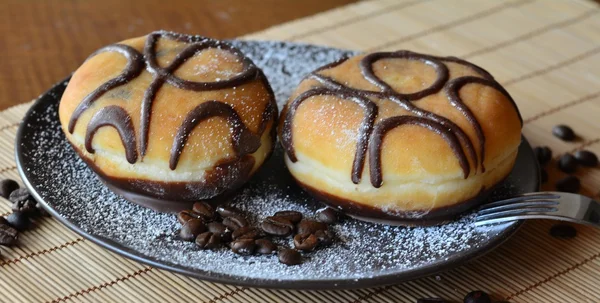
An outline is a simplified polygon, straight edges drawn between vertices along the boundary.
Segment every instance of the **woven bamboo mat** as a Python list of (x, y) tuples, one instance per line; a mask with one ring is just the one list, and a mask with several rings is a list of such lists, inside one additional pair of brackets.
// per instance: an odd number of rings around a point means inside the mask
[[(363, 2), (279, 26), (244, 38), (251, 39), (291, 40), (359, 50), (411, 49), (420, 52), (463, 57), (485, 67), (507, 88), (517, 102), (525, 119), (524, 134), (535, 145), (550, 145), (555, 154), (586, 148), (600, 154), (600, 10), (593, 2), (561, 0), (515, 0), (511, 1), (471, 0), (381, 0)], [(387, 287), (348, 291), (295, 291), (252, 289), (205, 282), (149, 267), (118, 256), (83, 239), (52, 219), (44, 219), (37, 229), (21, 234), (19, 245), (11, 248), (2, 247), (0, 263), (0, 302), (271, 302), (415, 302), (418, 297), (440, 296), (458, 303), (469, 290), (480, 289), (492, 294), (495, 299), (516, 302), (600, 302), (600, 231), (578, 225), (578, 236), (570, 240), (558, 240), (549, 236), (548, 231), (553, 222), (541, 221), (527, 222), (517, 235), (497, 250), (464, 266), (436, 276)], [(18, 178), (13, 157), (13, 143), (19, 121), (31, 103), (8, 109), (0, 114), (0, 178)], [(600, 198), (600, 171), (596, 169), (581, 169), (576, 174), (582, 179), (583, 193)], [(550, 134), (551, 127), (559, 122), (571, 125), (582, 138), (573, 144), (559, 141)], [(550, 165), (550, 185), (562, 174)], [(0, 213), (9, 214), (9, 203), (0, 203)]]

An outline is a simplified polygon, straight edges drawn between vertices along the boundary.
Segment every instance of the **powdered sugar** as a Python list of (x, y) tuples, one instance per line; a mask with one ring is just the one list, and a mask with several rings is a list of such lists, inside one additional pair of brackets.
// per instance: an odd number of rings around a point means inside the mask
[[(207, 277), (227, 278), (242, 283), (250, 279), (259, 284), (263, 281), (275, 281), (286, 282), (315, 280), (326, 281), (356, 281), (384, 275), (408, 273), (413, 270), (427, 268), (429, 272), (435, 271), (435, 267), (496, 240), (498, 234), (511, 230), (514, 224), (507, 224), (484, 228), (474, 228), (472, 215), (467, 215), (458, 221), (438, 227), (418, 228), (391, 227), (348, 219), (331, 227), (338, 239), (331, 247), (306, 254), (303, 265), (289, 267), (278, 262), (276, 256), (238, 256), (224, 248), (216, 251), (201, 251), (194, 244), (178, 240), (176, 236), (179, 226), (174, 215), (160, 213), (129, 203), (108, 190), (78, 157), (64, 138), (57, 118), (57, 103), (64, 86), (59, 84), (52, 92), (42, 97), (43, 101), (27, 119), (23, 136), (22, 160), (26, 175), (42, 199), (61, 216), (89, 234), (112, 241), (135, 252), (140, 257), (183, 269)], [(274, 42), (250, 42), (238, 41), (233, 43), (263, 69), (275, 91), (280, 109), (303, 76), (317, 67), (352, 53), (343, 51), (312, 46)], [(283, 161), (283, 153), (279, 147), (272, 157), (252, 180), (229, 203), (248, 213), (254, 223), (281, 210), (297, 210), (311, 217), (322, 205), (299, 189), (288, 174)], [(495, 198), (519, 193), (521, 187), (509, 180), (508, 184), (494, 193)], [(279, 244), (291, 246), (291, 239), (282, 239)]]

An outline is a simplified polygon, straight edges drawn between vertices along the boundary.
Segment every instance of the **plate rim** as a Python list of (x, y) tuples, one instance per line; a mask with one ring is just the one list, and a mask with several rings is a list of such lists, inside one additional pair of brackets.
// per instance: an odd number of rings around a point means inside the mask
[[(27, 126), (26, 120), (31, 118), (34, 111), (47, 107), (50, 101), (61, 102), (55, 97), (49, 96), (56, 89), (70, 80), (71, 75), (54, 85), (39, 97), (23, 116), (15, 137), (15, 160), (18, 172), (24, 184), (35, 198), (44, 208), (49, 213), (61, 223), (82, 237), (116, 254), (146, 265), (159, 269), (170, 271), (206, 281), (238, 286), (275, 289), (320, 290), (345, 289), (355, 289), (389, 285), (433, 275), (449, 269), (458, 267), (469, 261), (480, 257), (494, 250), (513, 236), (522, 225), (524, 220), (514, 221), (494, 238), (483, 245), (457, 254), (447, 259), (439, 259), (424, 266), (400, 272), (383, 274), (371, 277), (367, 277), (343, 279), (284, 280), (237, 276), (198, 269), (192, 269), (145, 255), (111, 239), (89, 233), (64, 217), (47, 203), (39, 194), (36, 185), (31, 183), (27, 172), (24, 166), (23, 152), (21, 148)], [(531, 146), (523, 136), (521, 142), (531, 150)], [(540, 186), (539, 172), (536, 176), (537, 191)], [(294, 43), (275, 41), (265, 41), (271, 43), (275, 42), (293, 45), (299, 45)], [(249, 41), (245, 40), (250, 43), (254, 42), (259, 43), (263, 41)], [(324, 46), (310, 45), (320, 47)]]

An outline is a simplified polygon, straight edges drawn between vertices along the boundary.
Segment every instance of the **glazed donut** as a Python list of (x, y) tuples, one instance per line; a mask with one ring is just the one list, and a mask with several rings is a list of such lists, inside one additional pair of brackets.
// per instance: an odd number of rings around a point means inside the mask
[(193, 201), (212, 198), (234, 190), (246, 182), (271, 153), (274, 145), (277, 110), (273, 92), (262, 71), (237, 49), (223, 42), (203, 37), (160, 31), (144, 36), (104, 47), (93, 53), (71, 77), (59, 105), (59, 118), (66, 137), (78, 154), (111, 189), (129, 200), (162, 211), (176, 211), (188, 208)]
[(364, 54), (341, 60), (319, 68), (305, 78), (291, 97), (280, 117), (279, 136), (286, 155), (285, 160), (290, 173), (303, 188), (326, 203), (360, 219), (398, 225), (429, 225), (443, 223), (480, 203), (483, 197), (508, 176), (514, 164), (521, 139), (522, 120), (516, 104), (505, 89), (485, 70), (469, 62), (453, 57), (438, 57), (405, 51)]

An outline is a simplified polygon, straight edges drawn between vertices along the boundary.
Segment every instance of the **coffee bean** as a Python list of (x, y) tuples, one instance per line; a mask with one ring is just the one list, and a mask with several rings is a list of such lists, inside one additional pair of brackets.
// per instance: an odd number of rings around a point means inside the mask
[(556, 224), (551, 227), (550, 232), (551, 236), (562, 239), (569, 239), (574, 238), (577, 234), (577, 230), (572, 225), (566, 224)]
[(180, 231), (180, 238), (185, 241), (194, 241), (197, 236), (202, 233), (206, 231), (206, 226), (202, 220), (198, 219), (192, 219), (188, 221), (182, 226), (182, 227)]
[(26, 188), (20, 188), (10, 193), (9, 198), (10, 201), (14, 203), (14, 202), (18, 202), (31, 201), (36, 204), (38, 203), (33, 199), (33, 198), (30, 193)]
[(251, 239), (239, 239), (232, 242), (231, 242), (230, 246), (233, 252), (237, 254), (244, 255), (252, 255), (255, 251), (256, 247), (255, 240)]
[(552, 156), (552, 151), (549, 147), (545, 146), (541, 147), (538, 147), (534, 148), (534, 153), (540, 165), (544, 165), (548, 163), (551, 160)]
[(242, 215), (238, 214), (234, 214), (223, 219), (222, 223), (231, 230), (234, 231), (242, 227), (247, 226), (248, 226), (248, 222), (247, 221)]
[(305, 219), (300, 222), (297, 226), (297, 233), (299, 234), (310, 233), (314, 234), (315, 233), (319, 230), (327, 230), (328, 228), (327, 224), (320, 222), (312, 220)]
[(226, 226), (221, 223), (217, 222), (211, 222), (207, 224), (207, 228), (209, 232), (211, 232), (220, 236), (222, 242), (230, 242), (232, 238), (232, 233)]
[(0, 245), (9, 246), (15, 243), (18, 237), (18, 231), (14, 227), (10, 226), (8, 221), (3, 217), (0, 217)]
[(299, 250), (306, 251), (311, 251), (315, 249), (318, 244), (318, 238), (313, 234), (297, 234), (294, 238), (294, 247)]
[(286, 219), (294, 224), (296, 224), (301, 221), (303, 217), (302, 213), (301, 213), (297, 211), (279, 211), (274, 214), (274, 216), (278, 217), (282, 217)]
[(35, 202), (31, 200), (25, 200), (23, 201), (15, 202), (13, 203), (11, 208), (13, 212), (21, 212), (31, 216), (32, 215), (37, 215), (38, 213), (38, 209)]
[(543, 168), (541, 168), (540, 171), (541, 181), (542, 183), (546, 183), (547, 182), (549, 177), (547, 171)]
[(590, 167), (594, 167), (598, 165), (598, 157), (593, 152), (585, 150), (580, 150), (582, 151), (577, 151), (574, 155), (578, 163), (584, 166)]
[(580, 181), (576, 176), (568, 176), (564, 178), (557, 181), (555, 185), (556, 189), (556, 190), (564, 192), (575, 193), (579, 192), (581, 186)]
[(219, 235), (211, 232), (205, 232), (198, 235), (195, 240), (196, 245), (201, 249), (215, 249), (219, 247), (221, 242), (221, 239)]
[(331, 224), (336, 223), (338, 220), (338, 212), (333, 209), (334, 208), (327, 207), (316, 211), (318, 220), (324, 223)]
[(209, 204), (205, 202), (197, 202), (193, 204), (193, 206), (192, 211), (198, 214), (204, 219), (207, 221), (209, 221), (213, 219), (215, 215), (215, 211), (213, 207)]
[(6, 220), (10, 226), (11, 226), (19, 231), (23, 231), (28, 229), (31, 225), (31, 221), (29, 217), (26, 213), (18, 212), (13, 212), (13, 213), (6, 217)]
[(573, 141), (576, 137), (576, 136), (574, 132), (569, 126), (563, 125), (556, 125), (558, 126), (553, 127), (552, 131), (553, 135), (565, 141)]
[(232, 232), (232, 238), (233, 240), (242, 239), (253, 239), (253, 240), (260, 237), (260, 233), (259, 232), (256, 228), (249, 226), (244, 226)]
[(266, 233), (270, 235), (279, 236), (288, 236), (292, 234), (294, 229), (294, 224), (290, 221), (283, 217), (274, 216), (268, 217), (262, 222), (260, 226), (262, 230)]
[(256, 253), (263, 254), (270, 254), (274, 253), (277, 249), (277, 247), (274, 243), (267, 239), (258, 239), (256, 240), (255, 241), (256, 249)]
[(491, 299), (488, 294), (482, 291), (478, 290), (477, 291), (473, 291), (466, 295), (464, 299), (464, 303), (492, 303)]
[(0, 181), (0, 196), (6, 199), (8, 199), (10, 194), (14, 191), (18, 189), (19, 189), (19, 184), (15, 181), (11, 179), (5, 179)]
[(570, 154), (564, 154), (559, 160), (558, 165), (559, 169), (566, 173), (572, 173), (576, 170), (578, 163), (574, 156)]
[(216, 212), (223, 218), (230, 217), (236, 215), (240, 215), (240, 213), (237, 209), (227, 206), (226, 206), (221, 205), (216, 208)]
[(301, 264), (302, 260), (302, 258), (301, 254), (297, 251), (293, 249), (286, 248), (282, 248), (278, 253), (278, 258), (281, 263), (288, 265), (296, 265)]
[(187, 222), (192, 219), (197, 219), (197, 217), (192, 215), (190, 211), (186, 210), (179, 212), (177, 218), (179, 223), (183, 225)]
[(333, 236), (329, 230), (317, 230), (314, 235), (317, 237), (319, 246), (325, 247), (331, 245), (333, 242)]
[(51, 217), (50, 213), (39, 203), (38, 203), (36, 207), (37, 207), (37, 212), (39, 216), (46, 217)]
[(417, 303), (445, 303), (447, 302), (443, 299), (439, 298), (419, 298), (418, 300), (417, 298)]

